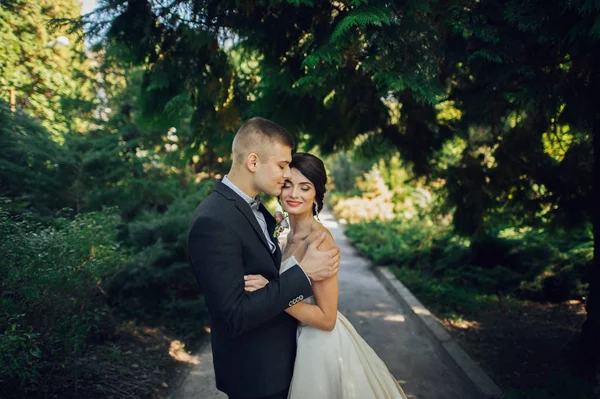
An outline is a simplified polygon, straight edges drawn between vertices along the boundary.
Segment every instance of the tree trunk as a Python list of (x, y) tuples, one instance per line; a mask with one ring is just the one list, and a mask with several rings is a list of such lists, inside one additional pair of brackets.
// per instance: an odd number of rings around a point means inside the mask
[(10, 88), (10, 95), (9, 99), (10, 103), (10, 109), (13, 114), (16, 110), (16, 99), (15, 88), (16, 87), (12, 86)]

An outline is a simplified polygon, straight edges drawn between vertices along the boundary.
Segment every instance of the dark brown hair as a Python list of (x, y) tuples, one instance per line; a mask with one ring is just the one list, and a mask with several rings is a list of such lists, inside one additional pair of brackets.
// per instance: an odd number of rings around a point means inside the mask
[[(297, 153), (292, 156), (292, 160), (289, 166), (292, 168), (296, 169), (312, 183), (315, 189), (316, 193), (315, 199), (317, 203), (319, 213), (323, 207), (324, 196), (326, 192), (327, 174), (323, 161), (319, 158), (309, 153)], [(317, 213), (313, 207), (313, 214)]]

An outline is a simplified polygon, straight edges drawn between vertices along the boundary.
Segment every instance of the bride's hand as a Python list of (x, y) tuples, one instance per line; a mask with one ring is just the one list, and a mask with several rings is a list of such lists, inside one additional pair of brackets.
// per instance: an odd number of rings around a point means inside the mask
[(244, 276), (245, 284), (245, 291), (248, 292), (253, 292), (260, 289), (265, 287), (265, 286), (270, 282), (261, 275), (246, 275)]

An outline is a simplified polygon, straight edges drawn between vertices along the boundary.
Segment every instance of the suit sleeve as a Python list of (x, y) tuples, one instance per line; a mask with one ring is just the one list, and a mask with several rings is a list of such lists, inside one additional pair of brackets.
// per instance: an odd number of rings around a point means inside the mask
[(312, 295), (312, 290), (309, 282), (299, 265), (294, 266), (261, 289), (247, 294), (244, 289), (244, 270), (242, 248), (239, 238), (227, 224), (209, 217), (201, 217), (195, 221), (188, 234), (188, 251), (192, 268), (196, 277), (203, 289), (206, 302), (211, 317), (221, 319), (227, 327), (227, 333), (231, 336), (236, 336), (254, 328), (280, 313), (290, 306), (290, 301), (301, 295), (308, 297)]

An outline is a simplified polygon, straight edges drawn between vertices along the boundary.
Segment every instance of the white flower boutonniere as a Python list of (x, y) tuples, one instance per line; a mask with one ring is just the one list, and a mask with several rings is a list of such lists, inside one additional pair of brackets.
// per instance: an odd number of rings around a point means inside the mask
[(289, 228), (289, 224), (283, 213), (281, 211), (277, 211), (274, 215), (275, 218), (277, 223), (274, 230), (273, 237), (277, 239), (281, 233), (285, 231), (286, 228)]

